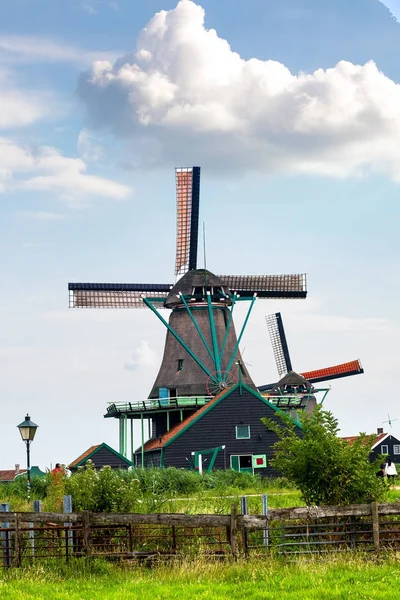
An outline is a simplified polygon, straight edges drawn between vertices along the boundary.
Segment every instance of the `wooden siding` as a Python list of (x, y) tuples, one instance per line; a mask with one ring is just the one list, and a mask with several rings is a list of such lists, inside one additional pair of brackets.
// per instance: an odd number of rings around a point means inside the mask
[[(118, 456), (105, 447), (100, 447), (90, 458), (90, 459), (97, 470), (105, 466), (109, 466), (113, 468), (120, 468), (127, 469), (129, 466), (126, 461), (123, 460)], [(71, 468), (72, 471), (76, 470), (76, 468)]]
[[(272, 457), (272, 446), (277, 440), (277, 436), (261, 422), (261, 417), (268, 417), (280, 422), (277, 412), (251, 393), (244, 389), (241, 396), (239, 388), (228, 394), (221, 401), (164, 449), (164, 466), (174, 466), (178, 468), (187, 468), (188, 464), (187, 458), (191, 460), (191, 452), (203, 450), (223, 445), (227, 446), (224, 452), (220, 451), (215, 462), (214, 468), (219, 469), (230, 468), (230, 456), (248, 454), (259, 455), (264, 453), (267, 457), (267, 468), (255, 469), (255, 473), (259, 473), (264, 476), (274, 476), (279, 474), (269, 466), (269, 461)], [(250, 425), (250, 439), (236, 440), (236, 425)], [(206, 461), (203, 469), (207, 468)]]
[(398, 465), (400, 464), (400, 455), (394, 454), (393, 449), (394, 444), (400, 446), (400, 440), (392, 435), (390, 434), (382, 439), (381, 439), (376, 447), (371, 451), (370, 456), (370, 460), (372, 461), (381, 455), (381, 446), (388, 446), (388, 455), (395, 464)]

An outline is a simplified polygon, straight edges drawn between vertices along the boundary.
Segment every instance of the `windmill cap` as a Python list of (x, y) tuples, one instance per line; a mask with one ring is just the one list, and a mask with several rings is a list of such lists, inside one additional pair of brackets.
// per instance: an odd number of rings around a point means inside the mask
[[(207, 270), (203, 269), (194, 270), (188, 271), (172, 288), (165, 303), (165, 307), (170, 308), (174, 308), (183, 304), (180, 294), (184, 296), (192, 296), (194, 288), (218, 288), (229, 297), (230, 293), (229, 288), (225, 286), (220, 278)], [(230, 305), (230, 300), (227, 297), (225, 305)]]

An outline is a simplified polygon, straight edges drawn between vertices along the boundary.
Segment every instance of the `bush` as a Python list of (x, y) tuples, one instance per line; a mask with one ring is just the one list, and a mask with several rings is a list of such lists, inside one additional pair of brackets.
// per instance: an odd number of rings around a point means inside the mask
[(338, 437), (338, 422), (331, 412), (323, 410), (319, 405), (313, 414), (303, 414), (301, 419), (302, 429), (302, 436), (298, 435), (293, 420), (285, 414), (281, 415), (281, 425), (270, 419), (263, 419), (264, 424), (278, 435), (279, 440), (273, 446), (274, 456), (269, 463), (300, 490), (307, 505), (341, 505), (363, 503), (386, 499), (388, 488), (381, 478), (376, 477), (377, 465), (369, 461), (370, 450), (375, 437), (362, 434), (351, 444)]

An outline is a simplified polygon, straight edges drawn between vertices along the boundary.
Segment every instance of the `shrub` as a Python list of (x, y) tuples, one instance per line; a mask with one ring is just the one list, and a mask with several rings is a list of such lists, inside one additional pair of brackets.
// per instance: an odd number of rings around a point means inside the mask
[(337, 419), (329, 412), (318, 406), (313, 414), (303, 414), (301, 419), (302, 429), (302, 437), (297, 434), (293, 420), (285, 414), (281, 414), (281, 425), (269, 419), (263, 419), (264, 424), (278, 435), (279, 440), (274, 444), (274, 456), (269, 463), (298, 487), (307, 505), (317, 505), (321, 504), (340, 505), (370, 502), (374, 500), (384, 500), (387, 494), (387, 487), (381, 478), (376, 477), (376, 464), (369, 461), (370, 449), (375, 437), (362, 434), (351, 444), (337, 436), (339, 429)]

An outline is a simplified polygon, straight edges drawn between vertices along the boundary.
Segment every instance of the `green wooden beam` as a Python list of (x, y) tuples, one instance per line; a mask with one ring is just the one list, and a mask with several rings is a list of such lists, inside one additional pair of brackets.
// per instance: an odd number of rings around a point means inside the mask
[(170, 325), (160, 314), (152, 304), (152, 301), (148, 300), (147, 298), (143, 298), (143, 301), (154, 313), (175, 338), (205, 373), (216, 383), (219, 381), (216, 378), (209, 370), (198, 358), (181, 338)]
[(221, 366), (219, 354), (217, 334), (216, 333), (213, 309), (210, 292), (207, 292), (207, 300), (209, 319), (210, 323), (210, 327), (214, 357), (214, 363), (216, 368), (216, 372), (219, 373), (221, 370)]
[(237, 340), (237, 342), (233, 351), (229, 362), (226, 370), (229, 372), (231, 368), (237, 352), (240, 342), (246, 327), (253, 307), (256, 300), (256, 294), (254, 294), (249, 308), (245, 319), (239, 336)]
[(179, 293), (179, 295), (184, 304), (187, 311), (205, 347), (209, 355), (214, 363), (215, 363), (215, 359), (213, 354), (204, 336), (199, 327), (197, 322), (193, 316), (190, 308), (185, 298), (182, 293)]

